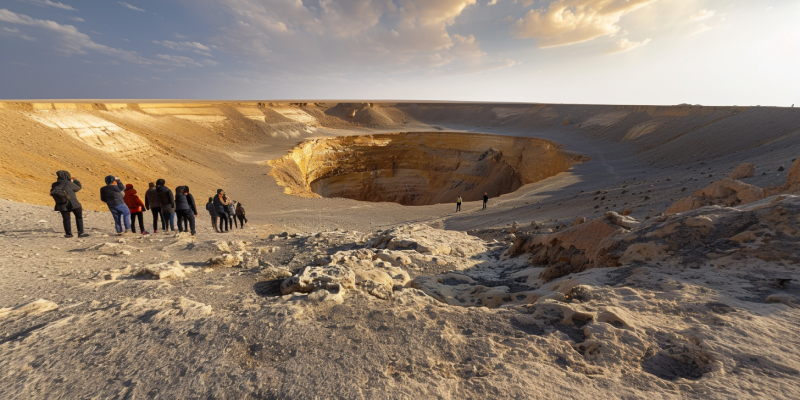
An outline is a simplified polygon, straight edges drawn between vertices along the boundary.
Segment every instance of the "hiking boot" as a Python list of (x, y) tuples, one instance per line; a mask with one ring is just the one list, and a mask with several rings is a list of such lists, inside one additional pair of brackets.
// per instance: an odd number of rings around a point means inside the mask
[(67, 238), (71, 238), (74, 236), (71, 234), (65, 234), (64, 237)]
[(87, 233), (79, 233), (78, 237), (81, 238), (88, 237), (91, 236)]
[(146, 231), (142, 231), (141, 234), (143, 235), (147, 235), (150, 234)]

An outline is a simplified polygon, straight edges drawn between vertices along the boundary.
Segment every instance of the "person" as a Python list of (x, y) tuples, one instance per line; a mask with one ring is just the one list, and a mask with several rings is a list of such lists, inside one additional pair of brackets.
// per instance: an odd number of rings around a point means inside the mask
[(217, 226), (217, 215), (214, 206), (213, 197), (209, 197), (208, 199), (208, 203), (206, 205), (206, 209), (209, 213), (211, 218), (212, 226), (214, 230), (216, 233), (220, 233), (220, 231)]
[(106, 185), (100, 189), (100, 200), (106, 203), (113, 216), (115, 223), (115, 228), (118, 235), (122, 235), (129, 232), (131, 228), (130, 219), (130, 211), (124, 200), (123, 192), (125, 187), (119, 179), (111, 174), (104, 179)]
[(483, 196), (483, 208), (481, 209), (485, 210), (487, 206), (488, 200), (489, 199), (488, 194), (486, 191)]
[(181, 232), (191, 232), (192, 237), (196, 235), (196, 223), (197, 211), (195, 201), (192, 194), (189, 193), (189, 186), (183, 186), (176, 189), (175, 204), (176, 213), (178, 214), (178, 230)]
[(71, 215), (74, 213), (78, 237), (85, 237), (90, 236), (84, 232), (84, 228), (82, 214), (82, 205), (77, 199), (76, 193), (82, 189), (82, 185), (76, 177), (72, 177), (69, 172), (64, 170), (55, 172), (58, 180), (51, 185), (51, 194), (56, 202), (54, 210), (61, 212), (66, 238), (72, 238), (71, 219)]
[[(159, 217), (161, 213), (161, 205), (156, 190), (155, 183), (149, 182), (149, 188), (145, 195), (145, 209), (151, 210), (153, 217), (153, 232), (158, 234), (158, 227)], [(166, 221), (162, 220), (162, 230), (166, 230)]]
[(175, 201), (173, 193), (169, 188), (165, 186), (165, 179), (158, 179), (156, 182), (156, 193), (158, 197), (161, 209), (162, 227), (166, 231), (168, 223), (170, 231), (175, 231), (174, 215), (175, 207)]
[(228, 201), (227, 209), (230, 221), (231, 227), (231, 229), (238, 228), (242, 228), (238, 225), (237, 221), (236, 216), (236, 204), (238, 204), (239, 203), (235, 201), (230, 199)]
[(460, 211), (462, 202), (462, 199), (460, 195), (457, 198), (457, 208), (456, 210), (457, 212)]
[(140, 232), (144, 235), (149, 234), (144, 230), (143, 213), (145, 205), (139, 197), (136, 190), (134, 189), (132, 184), (127, 184), (124, 193), (125, 193), (123, 199), (129, 210), (131, 215), (131, 230), (134, 234), (137, 217), (139, 221)]
[(224, 232), (228, 232), (230, 224), (229, 218), (227, 210), (228, 201), (224, 191), (222, 189), (218, 189), (216, 195), (213, 200), (214, 208), (218, 217), (219, 221), (219, 229), (220, 233)]
[(236, 216), (239, 220), (239, 225), (243, 228), (245, 223), (248, 222), (246, 216), (245, 210), (243, 207), (242, 203), (238, 202), (237, 203), (235, 211)]

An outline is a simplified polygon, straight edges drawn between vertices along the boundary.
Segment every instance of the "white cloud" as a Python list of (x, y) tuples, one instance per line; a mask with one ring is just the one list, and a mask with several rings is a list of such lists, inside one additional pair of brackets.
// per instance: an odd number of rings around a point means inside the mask
[(153, 43), (159, 44), (171, 49), (181, 51), (192, 51), (198, 54), (203, 55), (207, 57), (214, 57), (210, 54), (211, 48), (198, 42), (189, 42), (187, 41), (177, 42), (166, 40), (164, 41), (153, 41)]
[(40, 6), (51, 7), (73, 11), (77, 11), (76, 9), (66, 4), (59, 2), (54, 2), (50, 0), (16, 0), (19, 1)]
[(57, 51), (66, 55), (75, 54), (87, 54), (87, 50), (90, 50), (117, 57), (126, 61), (143, 64), (147, 64), (147, 60), (140, 56), (135, 52), (114, 48), (96, 43), (87, 35), (78, 31), (73, 25), (61, 25), (54, 21), (35, 19), (23, 14), (17, 14), (6, 9), (0, 9), (0, 21), (9, 23), (38, 28), (52, 34), (57, 43), (56, 47)]
[(701, 23), (701, 24), (697, 26), (694, 30), (690, 32), (690, 35), (694, 35), (697, 34), (713, 29), (713, 28)]
[(492, 6), (498, 3), (499, 0), (490, 0), (487, 4), (487, 6)]
[[(217, 44), (216, 49), (247, 58), (260, 67), (294, 72), (327, 70), (332, 72), (337, 68), (397, 72), (441, 68), (471, 68), (475, 65), (487, 65), (496, 62), (480, 50), (478, 41), (471, 35), (456, 36), (449, 33), (448, 29), (466, 8), (476, 4), (476, 0), (323, 0), (318, 3), (276, 0), (204, 0), (208, 5), (221, 4), (232, 18), (231, 23), (219, 30), (223, 33), (212, 41)], [(500, 60), (500, 65), (507, 66), (514, 63), (509, 60)], [(193, 1), (182, 0), (187, 4), (197, 4)]]
[(74, 20), (72, 21), (80, 22), (84, 22), (86, 21), (82, 18), (78, 17), (71, 17), (70, 19)]
[(157, 54), (156, 57), (159, 60), (165, 65), (169, 65), (179, 67), (184, 67), (188, 66), (195, 67), (202, 67), (202, 64), (189, 57), (172, 55), (162, 54)]
[(710, 18), (714, 16), (716, 12), (715, 10), (711, 10), (703, 9), (698, 12), (690, 17), (691, 20), (696, 21)]
[(613, 54), (629, 51), (638, 47), (643, 46), (647, 44), (652, 40), (649, 38), (639, 42), (633, 42), (625, 38), (619, 40), (612, 46), (604, 50), (603, 53), (608, 55)]
[(35, 38), (27, 35), (23, 33), (18, 29), (14, 28), (3, 27), (2, 31), (0, 31), (0, 35), (4, 35), (17, 37), (28, 41), (34, 41), (37, 39)]
[(123, 6), (132, 10), (143, 12), (145, 12), (145, 10), (132, 5), (126, 2), (118, 1), (119, 4)]
[(537, 39), (537, 47), (544, 48), (568, 45), (588, 41), (599, 37), (616, 33), (620, 28), (617, 24), (623, 15), (653, 3), (658, 0), (556, 0), (549, 4), (548, 8), (532, 9), (522, 18), (518, 19), (511, 29), (511, 33), (518, 38), (524, 38)]

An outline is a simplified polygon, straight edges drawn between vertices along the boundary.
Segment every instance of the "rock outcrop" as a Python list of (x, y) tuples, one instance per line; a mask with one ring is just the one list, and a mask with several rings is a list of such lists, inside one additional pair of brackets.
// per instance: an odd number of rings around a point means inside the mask
[(734, 171), (730, 174), (729, 179), (737, 180), (747, 178), (754, 176), (755, 172), (755, 165), (748, 163), (742, 163), (734, 169)]
[(467, 133), (440, 133), (405, 133), (352, 136), (310, 140), (294, 148), (287, 156), (269, 162), (273, 169), (270, 173), (284, 187), (286, 193), (306, 197), (341, 197), (365, 201), (394, 202), (406, 205), (421, 205), (451, 202), (460, 194), (465, 201), (480, 200), (485, 191), (494, 196), (515, 191), (523, 185), (535, 182), (568, 170), (571, 165), (588, 160), (588, 158), (563, 152), (558, 145), (548, 140)]

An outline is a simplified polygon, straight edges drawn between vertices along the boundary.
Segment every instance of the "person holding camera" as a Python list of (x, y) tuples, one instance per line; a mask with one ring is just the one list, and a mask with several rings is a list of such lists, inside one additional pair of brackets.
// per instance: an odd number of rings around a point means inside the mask
[(124, 200), (124, 195), (123, 193), (125, 188), (120, 179), (112, 175), (105, 177), (106, 186), (103, 186), (100, 191), (100, 199), (107, 204), (115, 222), (115, 228), (118, 235), (130, 232), (131, 227), (130, 218), (130, 211)]

